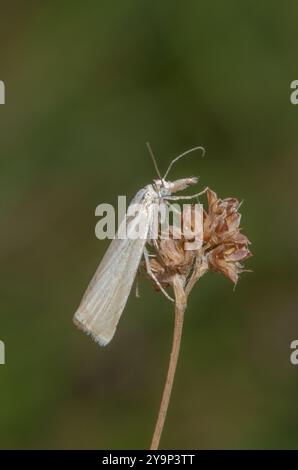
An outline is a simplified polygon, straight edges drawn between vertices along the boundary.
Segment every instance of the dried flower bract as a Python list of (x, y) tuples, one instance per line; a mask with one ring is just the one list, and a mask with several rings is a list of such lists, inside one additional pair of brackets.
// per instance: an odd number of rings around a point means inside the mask
[[(170, 237), (166, 239), (159, 239), (153, 247), (154, 253), (150, 260), (151, 270), (163, 287), (173, 286), (173, 278), (176, 274), (180, 275), (185, 289), (188, 294), (197, 280), (208, 271), (216, 271), (222, 273), (236, 285), (241, 272), (246, 271), (241, 263), (251, 256), (248, 246), (250, 243), (247, 237), (241, 233), (240, 224), (241, 216), (238, 210), (241, 204), (234, 198), (219, 199), (216, 193), (209, 188), (207, 192), (208, 208), (204, 210), (203, 225), (203, 242), (199, 249), (190, 249), (192, 241), (202, 234), (196, 233), (189, 238), (184, 234), (179, 241), (170, 236), (175, 232), (174, 226), (169, 229)], [(192, 208), (193, 214), (195, 210), (195, 204)], [(183, 226), (183, 213), (181, 226)]]

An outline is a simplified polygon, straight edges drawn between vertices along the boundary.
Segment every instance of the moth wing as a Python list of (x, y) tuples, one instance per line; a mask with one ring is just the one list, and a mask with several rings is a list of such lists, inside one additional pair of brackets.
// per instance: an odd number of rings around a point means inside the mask
[[(127, 231), (127, 238), (123, 239), (115, 238), (111, 243), (96, 271), (90, 283), (74, 316), (74, 323), (86, 333), (91, 335), (94, 340), (103, 346), (109, 343), (114, 335), (115, 331), (131, 290), (138, 267), (140, 263), (147, 237), (150, 225), (150, 206), (146, 207), (142, 202), (137, 215), (132, 218), (126, 215)], [(131, 238), (131, 235), (136, 226), (141, 227), (142, 233), (142, 238)], [(131, 204), (138, 202), (138, 198), (139, 192)]]

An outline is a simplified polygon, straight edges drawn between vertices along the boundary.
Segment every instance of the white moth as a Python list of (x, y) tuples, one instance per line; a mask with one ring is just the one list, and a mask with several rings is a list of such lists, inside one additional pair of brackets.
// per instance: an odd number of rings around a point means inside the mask
[[(115, 237), (112, 241), (96, 271), (88, 287), (74, 316), (73, 320), (76, 326), (88, 334), (98, 343), (102, 346), (107, 345), (113, 337), (119, 320), (123, 311), (133, 284), (142, 256), (144, 255), (147, 272), (154, 280), (165, 295), (172, 300), (159, 283), (150, 268), (149, 257), (146, 244), (150, 238), (150, 234), (154, 208), (163, 201), (185, 199), (190, 199), (203, 194), (206, 190), (192, 196), (173, 196), (172, 194), (185, 189), (190, 185), (198, 182), (196, 177), (180, 179), (172, 182), (165, 180), (172, 166), (176, 161), (192, 151), (199, 149), (204, 152), (203, 147), (196, 147), (176, 157), (171, 163), (164, 177), (161, 177), (149, 144), (147, 144), (156, 169), (159, 176), (159, 179), (148, 185), (138, 192), (129, 206), (125, 218), (127, 238), (123, 239)], [(131, 209), (137, 206), (139, 210), (131, 216)], [(135, 237), (136, 226), (139, 228), (139, 236)]]

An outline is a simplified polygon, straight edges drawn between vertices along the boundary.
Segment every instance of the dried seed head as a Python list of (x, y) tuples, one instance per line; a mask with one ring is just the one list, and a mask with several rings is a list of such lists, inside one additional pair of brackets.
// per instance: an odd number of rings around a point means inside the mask
[(244, 271), (242, 264), (240, 262), (251, 256), (248, 246), (250, 243), (247, 237), (241, 233), (239, 227), (241, 216), (238, 210), (240, 206), (238, 200), (233, 198), (219, 199), (214, 191), (207, 190), (208, 206), (208, 211), (204, 213), (204, 245), (209, 269), (213, 271), (217, 271), (222, 273), (236, 285), (240, 273)]
[(208, 209), (204, 211), (203, 224), (196, 228), (194, 222), (198, 206), (192, 206), (190, 216), (182, 213), (181, 226), (192, 229), (182, 231), (181, 239), (175, 239), (176, 230), (172, 225), (169, 229), (169, 238), (158, 240), (154, 247), (155, 255), (150, 261), (151, 269), (159, 282), (164, 288), (173, 285), (174, 276), (180, 275), (187, 295), (197, 281), (207, 270), (221, 272), (236, 285), (240, 273), (245, 271), (241, 263), (252, 255), (247, 247), (250, 243), (248, 239), (240, 230), (241, 215), (238, 211), (240, 204), (238, 200), (234, 198), (219, 199), (214, 191), (207, 189)]
[(151, 268), (159, 282), (163, 287), (167, 287), (172, 284), (174, 276), (178, 274), (185, 278), (187, 277), (192, 268), (195, 257), (195, 251), (185, 250), (185, 240), (175, 240), (171, 238), (166, 239), (161, 239), (157, 244), (157, 248), (155, 251), (156, 257), (150, 259)]

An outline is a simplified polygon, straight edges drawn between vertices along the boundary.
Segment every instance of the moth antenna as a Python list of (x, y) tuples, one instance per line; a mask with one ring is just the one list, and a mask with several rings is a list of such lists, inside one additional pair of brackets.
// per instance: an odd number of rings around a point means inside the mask
[(171, 162), (164, 176), (164, 178), (165, 180), (167, 176), (171, 169), (174, 164), (175, 163), (180, 159), (190, 153), (197, 150), (201, 150), (202, 152), (202, 156), (204, 156), (206, 152), (205, 148), (198, 146), (186, 151), (178, 156), (179, 157), (174, 158)]
[(154, 165), (155, 169), (160, 180), (162, 181), (161, 173), (160, 172), (155, 158), (150, 144), (151, 143), (147, 142), (146, 145), (148, 149), (150, 155)]

